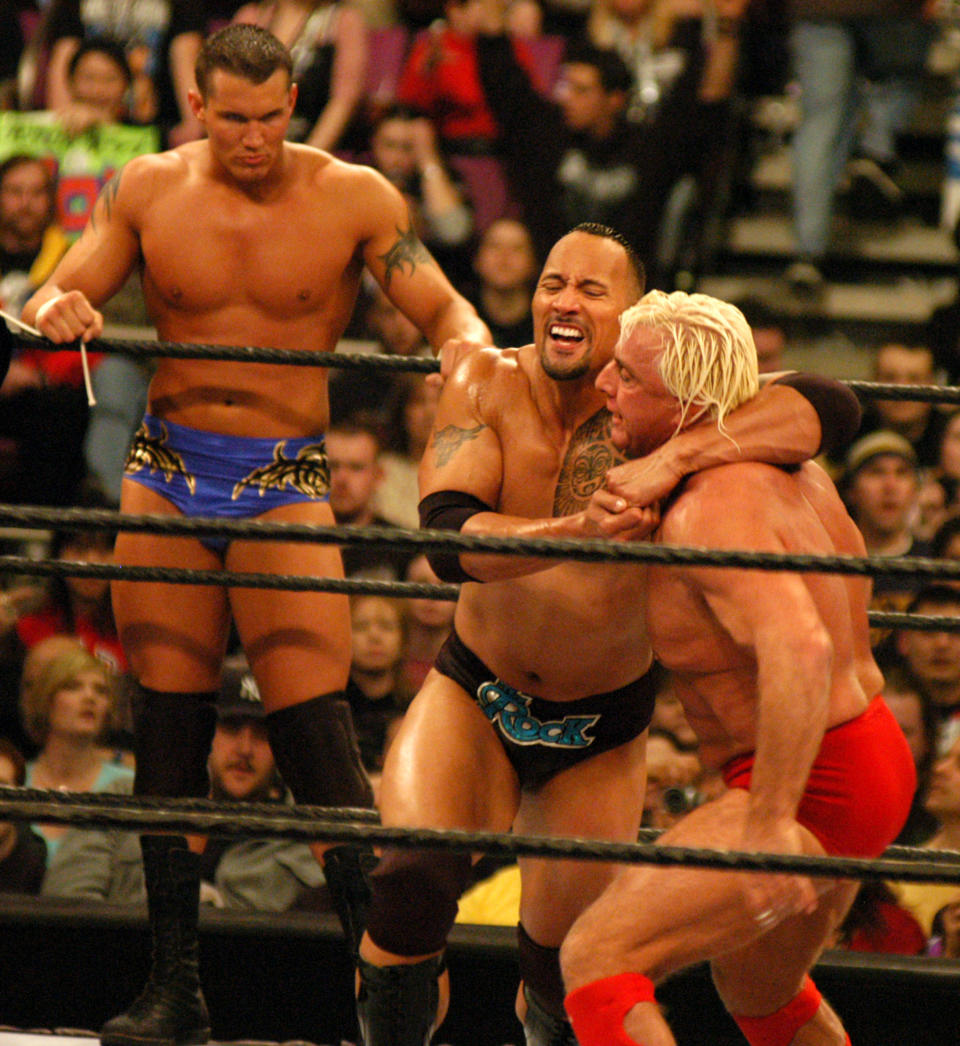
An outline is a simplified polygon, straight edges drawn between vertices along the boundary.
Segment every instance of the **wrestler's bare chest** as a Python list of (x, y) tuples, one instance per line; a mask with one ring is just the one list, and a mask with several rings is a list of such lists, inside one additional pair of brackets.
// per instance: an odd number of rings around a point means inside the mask
[(542, 422), (508, 428), (502, 436), (503, 458), (503, 479), (499, 511), (533, 518), (571, 515), (586, 508), (592, 494), (602, 483), (607, 471), (623, 460), (610, 440), (610, 421), (608, 412), (602, 408), (582, 422), (567, 438), (547, 429)]
[(280, 204), (260, 205), (236, 194), (213, 193), (211, 198), (188, 188), (168, 194), (145, 212), (140, 234), (145, 284), (156, 306), (191, 313), (208, 313), (233, 306), (254, 308), (261, 314), (295, 318), (337, 307), (340, 300), (354, 293), (361, 268), (356, 257), (356, 236), (344, 217), (324, 212), (306, 194), (294, 193)]

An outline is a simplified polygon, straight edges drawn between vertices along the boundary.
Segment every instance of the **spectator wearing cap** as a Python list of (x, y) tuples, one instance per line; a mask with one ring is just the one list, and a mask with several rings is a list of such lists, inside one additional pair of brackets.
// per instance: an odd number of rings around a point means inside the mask
[[(208, 840), (203, 855), (201, 900), (217, 907), (263, 911), (284, 911), (309, 899), (309, 907), (322, 907), (316, 896), (322, 894), (323, 874), (307, 844), (276, 839), (215, 837)], [(236, 661), (225, 664), (217, 708), (217, 723), (208, 764), (212, 798), (227, 802), (285, 802), (288, 796), (276, 768), (267, 735), (265, 713), (254, 678), (245, 663)], [(136, 835), (118, 830), (71, 829), (62, 841), (55, 860), (51, 862), (43, 886), (43, 895), (99, 900), (117, 904), (141, 903), (146, 898), (141, 855)]]
[[(901, 435), (888, 430), (878, 430), (861, 438), (853, 444), (847, 456), (841, 486), (846, 504), (864, 539), (867, 553), (872, 556), (926, 556), (930, 554), (929, 544), (917, 538), (912, 528), (918, 515), (920, 485), (916, 453), (911, 443)], [(871, 610), (903, 611), (912, 596), (923, 584), (923, 579), (902, 575), (877, 575), (873, 583)], [(874, 646), (884, 638), (881, 634), (873, 634)]]

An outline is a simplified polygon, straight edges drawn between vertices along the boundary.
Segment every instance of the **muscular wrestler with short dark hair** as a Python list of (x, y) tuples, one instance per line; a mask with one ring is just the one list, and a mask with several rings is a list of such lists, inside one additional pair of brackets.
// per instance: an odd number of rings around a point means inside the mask
[[(383, 824), (570, 835), (634, 841), (641, 819), (645, 777), (645, 741), (654, 696), (646, 676), (652, 657), (642, 615), (611, 615), (609, 609), (634, 600), (646, 587), (643, 567), (565, 562), (538, 573), (544, 563), (517, 557), (465, 554), (433, 558), (440, 576), (463, 581), (452, 635), (407, 713), (386, 761), (380, 794)], [(611, 469), (621, 458), (610, 437), (610, 419), (594, 380), (610, 359), (619, 334), (619, 315), (642, 294), (642, 277), (624, 240), (603, 226), (586, 225), (561, 238), (550, 253), (533, 295), (534, 343), (518, 349), (475, 351), (457, 367), (443, 390), (431, 440), (421, 466), (421, 523), (471, 534), (537, 537), (594, 537), (603, 535), (606, 512), (590, 502), (591, 494), (611, 475), (643, 505), (665, 495), (688, 470), (756, 454), (780, 462), (796, 462), (815, 452), (821, 435), (816, 413), (794, 390), (774, 384), (726, 423), (736, 445), (711, 422), (691, 429), (661, 453)], [(360, 961), (359, 1012), (365, 1046), (424, 1046), (444, 1013), (446, 986), (438, 993), (443, 947), (471, 868), (469, 855), (388, 849), (373, 876), (373, 901)], [(517, 1002), (529, 1046), (560, 1046), (574, 1041), (563, 1012), (558, 948), (574, 919), (602, 891), (614, 872), (609, 864), (523, 858), (519, 950), (523, 990)], [(616, 519), (629, 519), (630, 537), (646, 534), (656, 517), (632, 507)], [(612, 508), (625, 500), (605, 489), (593, 495)], [(853, 397), (841, 390), (832, 399), (835, 414)]]
[[(200, 53), (191, 106), (207, 137), (170, 151), (133, 160), (106, 187), (82, 236), (23, 312), (52, 341), (90, 340), (103, 330), (97, 306), (111, 297), (138, 266), (151, 319), (164, 340), (334, 351), (351, 313), (364, 265), (438, 350), (450, 339), (489, 343), (489, 332), (415, 237), (403, 198), (380, 174), (284, 139), (297, 94), (288, 51), (266, 30), (235, 24), (207, 39)], [(207, 794), (206, 760), (215, 721), (214, 705), (231, 614), (267, 710), (270, 737), (278, 767), (299, 802), (362, 806), (372, 801), (343, 694), (350, 662), (350, 621), (346, 595), (120, 582), (112, 589), (119, 633), (140, 687), (135, 716), (136, 792), (147, 795), (199, 796)], [(125, 513), (243, 517), (333, 525), (323, 433), (328, 423), (327, 371), (272, 364), (161, 359), (149, 390), (148, 411), (129, 456), (120, 505)], [(142, 837), (155, 947), (155, 964), (145, 992), (128, 1012), (108, 1022), (100, 1039), (110, 1046), (205, 1042), (210, 1028), (197, 973), (198, 862), (181, 837)], [(340, 554), (335, 546), (174, 538), (126, 533), (117, 541), (117, 559), (126, 564), (342, 577)], [(338, 871), (351, 849), (317, 844), (332, 893), (343, 900)]]

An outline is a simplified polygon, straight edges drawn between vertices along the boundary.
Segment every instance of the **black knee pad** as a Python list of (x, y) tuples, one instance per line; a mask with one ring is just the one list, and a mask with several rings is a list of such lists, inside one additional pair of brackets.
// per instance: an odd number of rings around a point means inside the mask
[(517, 930), (519, 969), (528, 997), (533, 994), (540, 1009), (566, 1023), (566, 1017), (563, 1004), (565, 993), (559, 959), (559, 948), (540, 945), (529, 936), (522, 924), (518, 924)]
[(266, 718), (269, 738), (277, 769), (298, 803), (326, 806), (373, 807), (373, 789), (362, 765), (350, 708), (341, 691), (336, 691), (269, 713)]
[(357, 1014), (364, 1046), (429, 1046), (437, 1020), (439, 993), (437, 980), (443, 968), (442, 958), (436, 957), (414, 964), (377, 967), (360, 959), (358, 965), (360, 982), (357, 1000)]
[(370, 878), (372, 896), (367, 921), (367, 930), (371, 939), (381, 948), (396, 955), (411, 956), (430, 954), (442, 950), (456, 917), (458, 900), (471, 878), (471, 855), (419, 850), (386, 850)]
[(207, 766), (211, 744), (216, 725), (215, 692), (160, 692), (138, 685), (133, 698), (135, 776), (134, 791), (136, 795), (203, 798), (209, 794), (209, 780)]

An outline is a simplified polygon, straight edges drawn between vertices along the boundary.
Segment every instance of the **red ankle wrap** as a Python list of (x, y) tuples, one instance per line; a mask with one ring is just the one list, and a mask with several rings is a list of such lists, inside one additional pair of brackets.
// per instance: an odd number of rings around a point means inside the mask
[(801, 991), (791, 1000), (776, 1012), (763, 1017), (749, 1017), (732, 1015), (751, 1046), (789, 1046), (799, 1029), (813, 1017), (819, 1008), (822, 998), (812, 979), (808, 976)]
[(654, 985), (650, 979), (639, 973), (625, 973), (595, 981), (569, 993), (564, 1004), (580, 1046), (641, 1046), (628, 1037), (623, 1027), (624, 1018), (635, 1005), (644, 1002), (655, 1002)]

